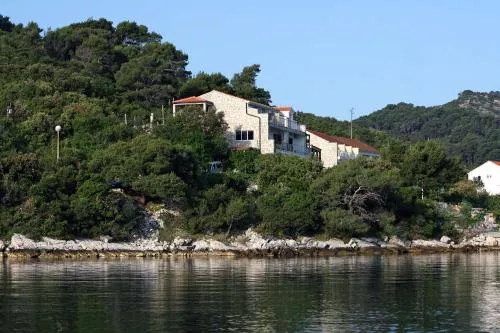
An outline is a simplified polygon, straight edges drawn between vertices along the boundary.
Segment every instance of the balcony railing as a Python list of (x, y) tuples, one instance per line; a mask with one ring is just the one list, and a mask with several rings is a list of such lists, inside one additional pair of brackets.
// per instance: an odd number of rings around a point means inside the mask
[(306, 132), (306, 128), (305, 125), (300, 124), (297, 122), (286, 117), (280, 116), (270, 115), (269, 121), (269, 125), (272, 126), (280, 128), (284, 128), (302, 132)]
[(342, 160), (355, 159), (357, 156), (358, 155), (353, 152), (338, 151), (338, 160)]
[(303, 156), (309, 156), (310, 154), (310, 148), (309, 148), (305, 146), (282, 143), (279, 143), (281, 144), (275, 144), (275, 151), (278, 152), (291, 153)]

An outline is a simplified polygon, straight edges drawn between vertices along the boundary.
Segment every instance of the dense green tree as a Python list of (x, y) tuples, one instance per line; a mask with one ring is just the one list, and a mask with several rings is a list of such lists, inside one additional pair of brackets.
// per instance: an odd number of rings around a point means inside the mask
[(136, 22), (124, 21), (117, 25), (116, 30), (116, 37), (120, 43), (128, 45), (136, 46), (141, 47), (148, 43), (160, 43), (162, 37), (158, 34), (153, 32), (149, 32), (148, 28), (143, 25), (138, 25)]
[(296, 237), (300, 235), (309, 235), (318, 231), (319, 227), (317, 220), (316, 204), (317, 198), (310, 191), (304, 190), (299, 190), (295, 191), (291, 188), (281, 183), (268, 186), (257, 199), (256, 204), (261, 221), (258, 228), (262, 233), (278, 236)]
[(232, 88), (229, 84), (229, 80), (225, 76), (220, 73), (215, 73), (209, 74), (201, 72), (195, 76), (187, 81), (180, 87), (179, 92), (179, 98), (182, 98), (192, 96), (197, 96), (208, 92), (214, 89), (220, 91), (230, 93), (232, 92)]
[[(382, 212), (386, 211), (393, 212), (396, 208), (395, 204), (399, 201), (399, 188), (402, 182), (398, 176), (399, 171), (386, 161), (360, 158), (343, 162), (336, 167), (328, 170), (315, 180), (312, 186), (316, 197), (320, 198), (319, 204), (327, 233), (341, 232), (341, 236), (352, 234), (358, 235), (370, 232), (384, 232), (386, 221), (381, 221)], [(345, 218), (337, 220), (341, 209), (345, 212)]]
[(187, 196), (187, 184), (195, 186), (199, 172), (199, 165), (190, 148), (186, 146), (174, 145), (164, 139), (152, 138), (146, 135), (142, 135), (126, 142), (119, 142), (110, 146), (106, 149), (97, 153), (89, 163), (90, 171), (95, 175), (94, 177), (102, 182), (127, 190), (132, 190), (146, 197), (160, 198), (166, 200), (181, 200)]
[(231, 80), (231, 84), (234, 94), (237, 96), (250, 100), (264, 104), (270, 105), (271, 101), (271, 97), (270, 93), (266, 90), (262, 88), (258, 88), (256, 85), (256, 79), (260, 71), (260, 65), (255, 64), (253, 65), (244, 67), (240, 73), (236, 73)]
[(422, 187), (434, 194), (443, 188), (447, 188), (464, 176), (464, 172), (460, 165), (458, 159), (448, 158), (443, 146), (436, 141), (422, 141), (412, 145), (405, 155), (401, 164), (401, 169), (406, 185), (413, 185)]
[(227, 160), (230, 152), (225, 135), (227, 126), (223, 118), (223, 113), (211, 109), (205, 112), (197, 108), (187, 107), (180, 112), (174, 117), (167, 117), (165, 126), (156, 126), (153, 131), (156, 136), (170, 141), (174, 143), (188, 145), (193, 149), (201, 163), (206, 166), (209, 161)]
[(137, 56), (121, 66), (120, 70), (115, 75), (117, 86), (126, 100), (141, 102), (150, 107), (166, 104), (176, 96), (176, 92), (180, 87), (188, 78), (190, 74), (186, 69), (187, 61), (187, 55), (176, 49), (172, 44), (168, 43), (161, 44), (157, 43), (146, 44)]
[(10, 20), (10, 18), (6, 16), (0, 15), (0, 30), (2, 30), (6, 32), (11, 32), (15, 26)]
[(310, 191), (310, 184), (321, 172), (321, 165), (317, 160), (299, 158), (299, 157), (276, 154), (277, 155), (261, 155), (257, 161), (256, 168), (256, 182), (259, 188), (260, 195), (257, 199), (257, 208), (261, 219), (260, 230), (269, 234), (284, 236), (294, 236), (313, 233), (318, 230), (316, 207), (317, 198)]

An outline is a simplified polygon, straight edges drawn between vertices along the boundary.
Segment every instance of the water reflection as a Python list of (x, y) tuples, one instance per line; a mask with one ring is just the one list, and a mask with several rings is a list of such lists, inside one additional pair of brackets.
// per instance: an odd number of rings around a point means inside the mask
[(0, 268), (0, 331), (17, 332), (145, 332), (244, 331), (293, 332), (311, 331), (348, 332), (380, 331), (385, 332), (495, 331), (500, 322), (500, 257), (498, 253), (480, 254), (446, 254), (442, 255), (324, 258), (272, 259), (183, 258), (79, 261), (38, 261), (26, 262), (4, 261)]

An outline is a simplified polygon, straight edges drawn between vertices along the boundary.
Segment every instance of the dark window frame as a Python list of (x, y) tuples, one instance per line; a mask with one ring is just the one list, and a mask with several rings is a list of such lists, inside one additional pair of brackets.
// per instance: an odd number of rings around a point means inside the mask
[(250, 141), (254, 140), (254, 131), (252, 130), (236, 130), (235, 137), (236, 141)]

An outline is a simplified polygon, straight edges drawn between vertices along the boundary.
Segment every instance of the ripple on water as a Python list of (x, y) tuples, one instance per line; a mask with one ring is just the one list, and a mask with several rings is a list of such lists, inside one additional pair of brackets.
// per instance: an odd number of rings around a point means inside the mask
[(406, 255), (402, 256), (269, 259), (185, 258), (108, 260), (5, 262), (0, 267), (0, 321), (3, 331), (14, 332), (36, 331), (41, 332), (74, 331), (85, 332), (164, 332), (219, 331), (252, 332), (258, 331), (279, 332), (426, 332), (476, 331), (495, 332), (500, 321), (500, 257), (497, 253), (474, 254)]

